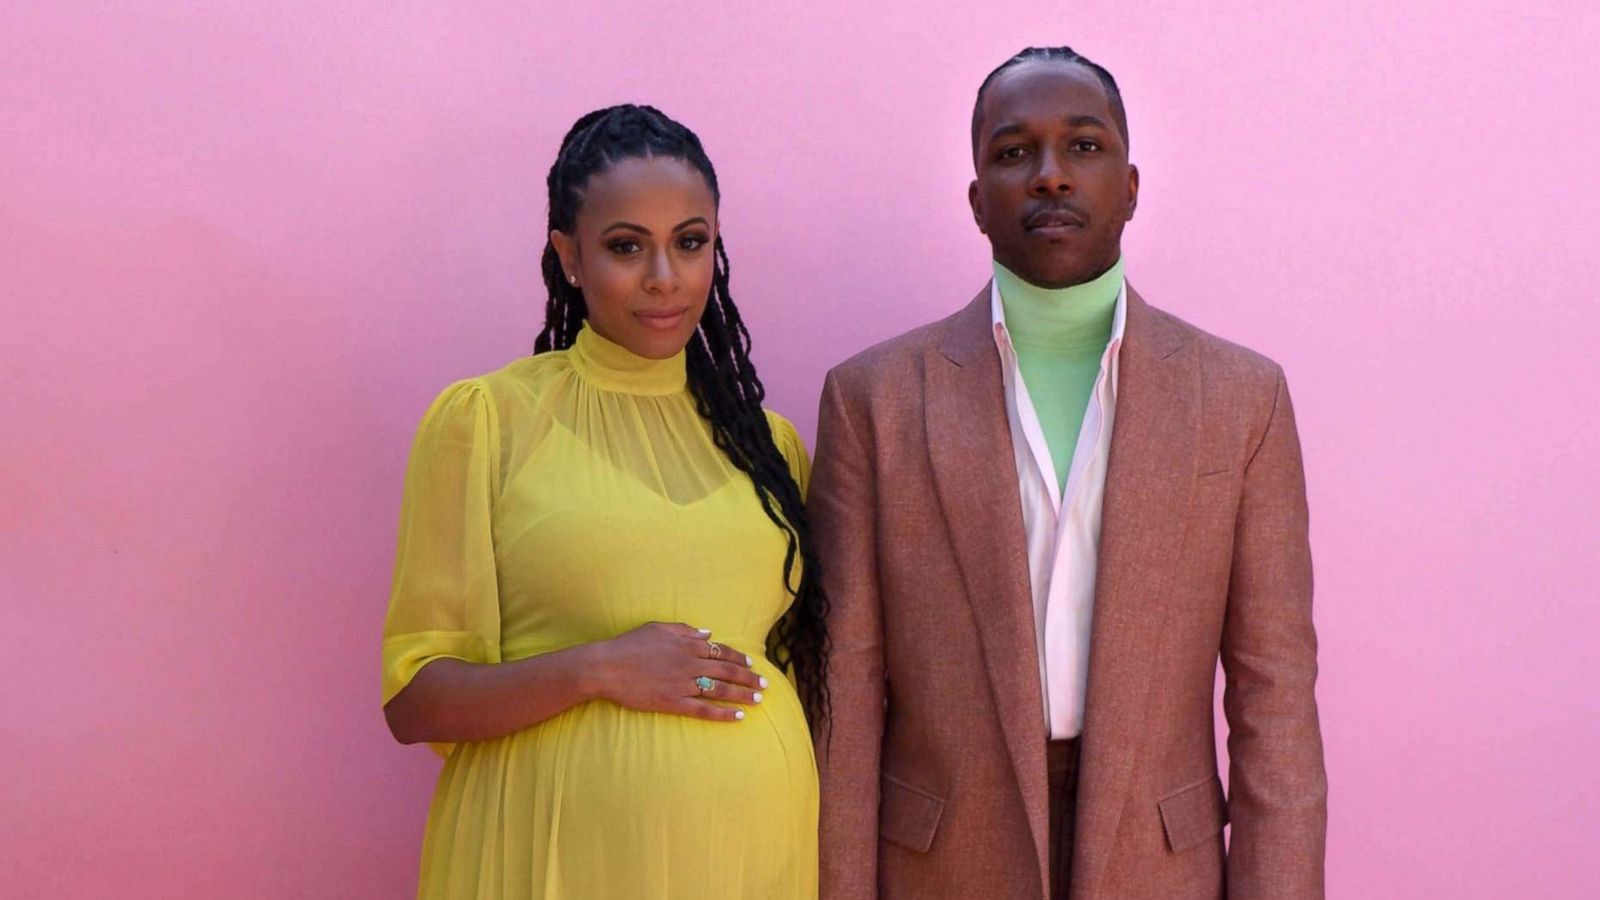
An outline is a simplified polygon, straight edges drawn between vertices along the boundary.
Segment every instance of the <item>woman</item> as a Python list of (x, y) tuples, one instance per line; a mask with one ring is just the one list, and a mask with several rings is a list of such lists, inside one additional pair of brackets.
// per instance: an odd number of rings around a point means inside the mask
[(718, 231), (718, 187), (714, 170), (694, 133), (652, 108), (626, 105), (587, 114), (572, 127), (549, 174), (549, 234), (542, 265), (550, 300), (534, 356), (446, 389), (423, 418), (408, 470), (395, 577), (383, 648), (385, 714), (398, 741), (448, 745), (424, 840), (419, 896), (453, 898), (808, 898), (816, 896), (817, 777), (804, 710), (824, 707), (825, 604), (801, 504), (810, 462), (792, 424), (760, 407), (764, 392), (748, 357), (749, 335), (728, 292), (728, 263)]

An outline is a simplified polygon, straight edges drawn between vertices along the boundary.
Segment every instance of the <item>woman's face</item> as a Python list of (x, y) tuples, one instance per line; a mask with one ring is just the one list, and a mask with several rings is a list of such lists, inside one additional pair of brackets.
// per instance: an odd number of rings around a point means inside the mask
[(717, 219), (716, 203), (703, 176), (686, 162), (672, 158), (627, 158), (590, 177), (584, 187), (573, 234), (552, 230), (550, 237), (560, 259), (564, 276), (575, 277), (588, 308), (588, 325), (601, 336), (644, 358), (665, 359), (682, 351), (698, 325), (712, 287)]

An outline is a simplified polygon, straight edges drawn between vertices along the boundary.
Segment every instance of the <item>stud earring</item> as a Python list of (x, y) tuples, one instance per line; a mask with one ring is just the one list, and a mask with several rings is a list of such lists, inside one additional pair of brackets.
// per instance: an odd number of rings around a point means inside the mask
[(572, 275), (568, 275), (567, 279), (571, 285), (576, 286), (577, 284), (577, 280), (576, 276)]

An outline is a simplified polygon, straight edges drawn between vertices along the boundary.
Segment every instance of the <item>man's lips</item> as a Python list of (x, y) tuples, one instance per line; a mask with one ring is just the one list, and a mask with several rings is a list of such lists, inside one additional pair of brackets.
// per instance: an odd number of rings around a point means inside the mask
[(633, 315), (645, 326), (652, 329), (667, 330), (674, 328), (681, 322), (688, 309), (687, 306), (669, 308), (642, 310), (635, 311)]
[(1062, 209), (1046, 209), (1031, 214), (1024, 220), (1024, 228), (1029, 231), (1041, 231), (1049, 233), (1060, 232), (1076, 228), (1082, 228), (1085, 224), (1084, 218), (1074, 211)]

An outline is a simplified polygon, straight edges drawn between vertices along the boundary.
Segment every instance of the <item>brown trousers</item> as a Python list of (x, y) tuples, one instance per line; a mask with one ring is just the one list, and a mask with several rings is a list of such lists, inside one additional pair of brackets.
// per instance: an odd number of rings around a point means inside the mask
[(1070, 890), (1078, 771), (1079, 739), (1050, 740), (1047, 746), (1050, 822), (1049, 848), (1050, 852), (1051, 900), (1067, 900)]

